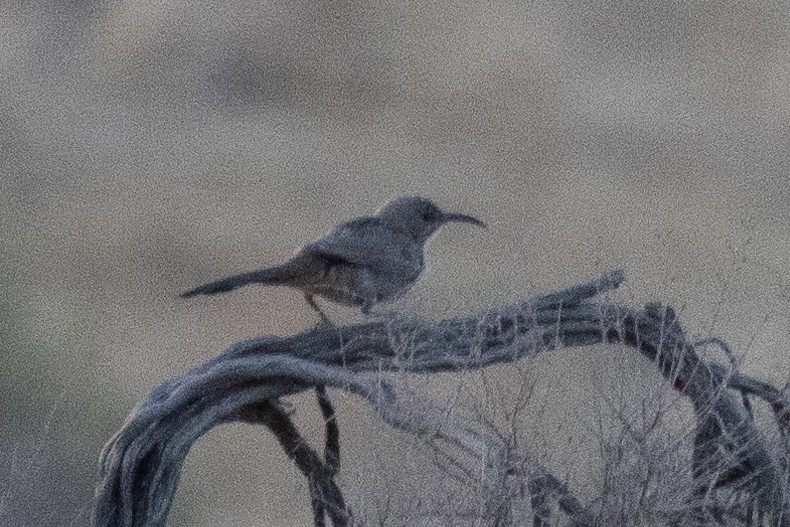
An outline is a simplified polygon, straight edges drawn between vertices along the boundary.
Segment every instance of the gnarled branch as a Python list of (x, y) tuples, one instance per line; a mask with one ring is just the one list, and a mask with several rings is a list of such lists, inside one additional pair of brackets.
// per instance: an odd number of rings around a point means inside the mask
[[(640, 310), (592, 301), (597, 294), (617, 288), (624, 278), (622, 271), (613, 271), (594, 281), (506, 307), (434, 324), (390, 316), (375, 321), (344, 327), (324, 327), (289, 337), (263, 337), (241, 342), (201, 366), (160, 385), (131, 414), (121, 429), (107, 444), (101, 456), (101, 481), (94, 518), (97, 526), (164, 526), (177, 486), (182, 463), (192, 443), (216, 425), (233, 421), (264, 424), (276, 435), (283, 448), (309, 480), (316, 525), (323, 525), (325, 512), (334, 525), (346, 525), (352, 520), (334, 476), (339, 467), (339, 432), (323, 386), (344, 390), (366, 399), (384, 422), (399, 430), (448, 445), (448, 455), (460, 461), (472, 458), (486, 465), (486, 480), (480, 483), (493, 511), (500, 506), (506, 487), (527, 482), (537, 508), (546, 514), (545, 498), (555, 499), (576, 525), (592, 525), (596, 520), (561, 482), (535, 463), (525, 473), (523, 455), (516, 455), (497, 434), (451, 422), (441, 409), (426, 401), (402, 400), (382, 373), (397, 371), (425, 374), (475, 369), (512, 361), (565, 346), (582, 346), (615, 341), (633, 347), (653, 362), (674, 387), (690, 398), (699, 417), (694, 468), (698, 481), (709, 481), (702, 493), (722, 485), (734, 485), (752, 494), (762, 511), (784, 510), (780, 466), (736, 398), (725, 388), (734, 381), (743, 392), (758, 390), (743, 376), (702, 361), (686, 338), (672, 310), (653, 303)], [(324, 460), (310, 449), (278, 402), (281, 398), (318, 386), (319, 401), (327, 423), (327, 448)]]

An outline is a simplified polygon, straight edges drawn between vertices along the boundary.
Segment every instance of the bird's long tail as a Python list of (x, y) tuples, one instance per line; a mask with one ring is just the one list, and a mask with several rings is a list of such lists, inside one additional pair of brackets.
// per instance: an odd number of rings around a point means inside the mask
[(273, 286), (282, 285), (297, 287), (310, 283), (320, 272), (315, 262), (299, 259), (295, 259), (279, 266), (246, 273), (239, 274), (208, 283), (181, 294), (181, 298), (188, 298), (200, 295), (210, 295), (224, 293), (249, 284), (260, 284)]

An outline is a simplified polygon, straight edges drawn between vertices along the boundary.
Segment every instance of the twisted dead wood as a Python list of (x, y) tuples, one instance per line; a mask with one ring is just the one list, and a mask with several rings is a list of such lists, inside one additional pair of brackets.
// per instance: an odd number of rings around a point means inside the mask
[[(354, 393), (372, 405), (380, 419), (398, 430), (445, 443), (458, 460), (473, 457), (488, 466), (481, 486), (493, 512), (500, 507), (505, 490), (515, 479), (528, 486), (534, 504), (541, 510), (547, 496), (555, 500), (576, 525), (594, 525), (594, 518), (560, 481), (536, 464), (525, 473), (523, 461), (495, 432), (480, 431), (449, 421), (442, 410), (425, 401), (402, 400), (384, 374), (398, 370), (422, 374), (469, 370), (517, 360), (560, 347), (616, 342), (631, 346), (654, 363), (663, 376), (692, 401), (699, 420), (693, 467), (703, 493), (724, 485), (734, 485), (753, 496), (760, 510), (775, 512), (787, 508), (782, 492), (782, 468), (734, 394), (726, 389), (728, 382), (753, 395), (765, 387), (723, 367), (703, 362), (686, 339), (672, 309), (649, 303), (642, 311), (618, 305), (591, 302), (597, 294), (617, 288), (624, 278), (622, 271), (613, 271), (594, 281), (506, 307), (434, 324), (388, 316), (381, 320), (343, 327), (326, 327), (289, 337), (262, 337), (238, 343), (205, 364), (160, 385), (135, 409), (102, 452), (94, 522), (96, 526), (164, 526), (177, 487), (181, 466), (193, 442), (216, 425), (236, 421), (266, 425), (309, 481), (315, 525), (324, 525), (326, 515), (334, 525), (349, 525), (353, 520), (334, 478), (340, 464), (338, 430), (330, 403), (322, 387), (327, 386)], [(307, 445), (279, 403), (282, 398), (318, 386), (319, 402), (327, 422), (327, 451), (322, 458)], [(778, 392), (773, 394), (775, 408), (783, 400)]]

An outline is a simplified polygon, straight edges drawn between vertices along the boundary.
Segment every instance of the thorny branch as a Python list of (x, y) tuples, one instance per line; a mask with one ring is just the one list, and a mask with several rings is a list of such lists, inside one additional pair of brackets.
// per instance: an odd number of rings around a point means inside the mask
[[(469, 457), (488, 466), (482, 484), (492, 518), (502, 518), (503, 499), (514, 485), (528, 488), (539, 526), (549, 513), (548, 500), (554, 500), (575, 526), (595, 525), (595, 517), (564, 485), (536, 462), (525, 463), (525, 454), (514, 452), (494, 430), (477, 431), (449, 420), (441, 409), (426, 401), (402, 400), (382, 373), (398, 371), (425, 374), (476, 369), (513, 361), (562, 347), (618, 342), (634, 348), (653, 363), (673, 387), (691, 399), (698, 419), (693, 470), (702, 497), (723, 486), (734, 486), (752, 496), (757, 509), (780, 518), (787, 515), (781, 464), (731, 389), (769, 401), (784, 432), (790, 429), (785, 392), (718, 365), (702, 361), (686, 337), (672, 308), (650, 303), (642, 310), (593, 301), (593, 297), (618, 287), (625, 277), (622, 271), (611, 271), (600, 279), (509, 306), (434, 324), (388, 316), (379, 320), (343, 327), (325, 327), (288, 337), (267, 336), (237, 343), (216, 358), (159, 386), (130, 415), (102, 452), (94, 522), (96, 526), (164, 526), (177, 488), (181, 466), (192, 443), (215, 426), (232, 421), (266, 425), (309, 482), (315, 525), (324, 525), (327, 516), (336, 527), (354, 522), (334, 478), (340, 467), (339, 428), (325, 386), (347, 391), (366, 399), (383, 421), (398, 430), (448, 445), (447, 454), (461, 466)], [(279, 402), (283, 398), (315, 387), (326, 424), (326, 445), (323, 459), (308, 446)], [(702, 523), (710, 513), (702, 499), (693, 519)]]

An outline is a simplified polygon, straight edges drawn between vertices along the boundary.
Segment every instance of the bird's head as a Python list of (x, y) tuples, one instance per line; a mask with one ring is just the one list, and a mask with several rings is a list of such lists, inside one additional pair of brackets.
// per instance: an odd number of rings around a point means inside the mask
[(410, 235), (419, 243), (423, 243), (442, 225), (449, 222), (464, 222), (473, 224), (485, 228), (485, 223), (469, 215), (444, 212), (430, 200), (420, 197), (400, 197), (391, 201), (382, 208), (378, 216), (393, 227)]

